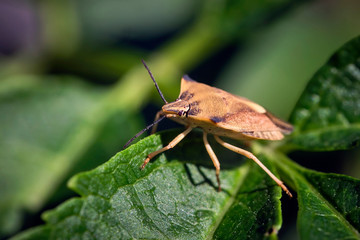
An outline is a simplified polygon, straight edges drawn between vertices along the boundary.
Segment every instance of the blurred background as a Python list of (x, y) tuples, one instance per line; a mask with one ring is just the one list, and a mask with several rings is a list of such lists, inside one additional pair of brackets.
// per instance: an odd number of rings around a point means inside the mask
[[(181, 76), (186, 73), (196, 80), (254, 100), (282, 118), (287, 118), (306, 84), (311, 77), (341, 45), (360, 34), (360, 2), (355, 0), (338, 1), (334, 0), (305, 1), (297, 0), (171, 0), (102, 0), (54, 0), (50, 1), (0, 0), (0, 238), (5, 238), (25, 229), (42, 223), (40, 216), (43, 211), (54, 207), (75, 194), (65, 187), (67, 180), (76, 173), (94, 168), (107, 160), (122, 148), (126, 141), (153, 119), (162, 102), (141, 62), (145, 58), (168, 101), (174, 101), (179, 93)], [(359, 154), (357, 149), (348, 152), (322, 153), (293, 153), (292, 157), (307, 167), (327, 172), (338, 172), (360, 177), (360, 165), (356, 159)], [(295, 233), (296, 201), (284, 204), (284, 227), (280, 234), (285, 238)], [(161, 129), (175, 127), (171, 122), (161, 123)]]

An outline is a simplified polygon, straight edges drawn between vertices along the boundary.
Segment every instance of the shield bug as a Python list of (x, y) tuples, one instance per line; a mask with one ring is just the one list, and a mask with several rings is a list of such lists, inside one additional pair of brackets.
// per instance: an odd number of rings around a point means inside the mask
[(289, 124), (277, 118), (267, 111), (261, 106), (245, 98), (234, 95), (220, 89), (201, 83), (194, 81), (185, 74), (181, 80), (181, 88), (179, 96), (174, 102), (167, 102), (164, 97), (147, 65), (142, 61), (164, 102), (162, 109), (156, 114), (155, 121), (137, 134), (123, 147), (125, 148), (137, 137), (152, 127), (152, 133), (156, 131), (157, 124), (166, 117), (186, 126), (186, 129), (172, 140), (168, 145), (148, 155), (141, 167), (142, 170), (152, 158), (161, 153), (172, 148), (188, 135), (196, 127), (203, 129), (203, 139), (205, 147), (216, 169), (216, 177), (218, 185), (218, 190), (221, 191), (220, 178), (220, 165), (219, 161), (207, 139), (207, 134), (212, 134), (218, 143), (228, 149), (255, 161), (291, 198), (292, 195), (285, 185), (254, 155), (250, 152), (223, 141), (220, 137), (226, 137), (238, 140), (252, 140), (256, 139), (271, 140), (280, 140), (284, 138), (284, 134), (288, 134), (292, 132), (293, 127)]

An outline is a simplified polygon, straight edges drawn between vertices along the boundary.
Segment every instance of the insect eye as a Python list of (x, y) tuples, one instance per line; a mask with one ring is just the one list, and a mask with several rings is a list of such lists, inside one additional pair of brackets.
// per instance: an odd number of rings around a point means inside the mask
[(179, 116), (183, 116), (184, 112), (183, 110), (180, 110), (178, 113)]

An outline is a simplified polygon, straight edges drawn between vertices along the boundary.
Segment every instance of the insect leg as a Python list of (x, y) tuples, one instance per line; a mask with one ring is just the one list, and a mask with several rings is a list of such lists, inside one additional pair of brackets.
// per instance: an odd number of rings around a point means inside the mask
[[(160, 117), (163, 112), (162, 110), (161, 110), (157, 112), (155, 116), (154, 122), (156, 122)], [(156, 123), (152, 128), (151, 130), (151, 134), (154, 134), (155, 133), (157, 129), (158, 123)]]
[(284, 185), (282, 181), (277, 178), (264, 164), (258, 159), (252, 153), (245, 150), (237, 147), (225, 142), (218, 137), (219, 136), (214, 135), (216, 141), (221, 145), (228, 149), (244, 156), (254, 161), (271, 177), (291, 198), (292, 196), (292, 195), (285, 185)]
[(188, 127), (185, 131), (181, 133), (177, 136), (166, 146), (154, 152), (150, 153), (146, 159), (145, 160), (141, 167), (141, 169), (145, 169), (144, 168), (149, 161), (154, 157), (159, 154), (174, 147), (176, 145), (189, 133), (190, 133), (193, 128), (194, 127)]
[(220, 180), (219, 176), (220, 172), (220, 161), (219, 163), (218, 159), (210, 145), (207, 139), (207, 134), (204, 130), (203, 133), (203, 139), (205, 146), (206, 149), (215, 167), (216, 171), (216, 177), (218, 185), (218, 190), (220, 193), (221, 189)]

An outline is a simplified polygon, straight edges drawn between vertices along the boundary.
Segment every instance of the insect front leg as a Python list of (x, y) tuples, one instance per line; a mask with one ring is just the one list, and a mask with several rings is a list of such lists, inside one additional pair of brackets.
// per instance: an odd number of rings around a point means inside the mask
[(219, 179), (220, 169), (220, 163), (212, 148), (207, 139), (207, 134), (204, 130), (203, 133), (203, 139), (205, 146), (206, 149), (215, 167), (216, 171), (216, 177), (218, 185), (218, 190), (220, 193), (221, 189), (220, 178)]
[(145, 160), (141, 167), (141, 169), (145, 169), (144, 168), (151, 159), (157, 155), (163, 152), (172, 148), (177, 145), (180, 141), (184, 139), (185, 136), (189, 133), (190, 133), (193, 128), (194, 127), (188, 127), (185, 131), (181, 133), (176, 137), (166, 146), (154, 152), (150, 153), (146, 159)]
[[(155, 116), (154, 122), (156, 122), (160, 117), (163, 113), (163, 111), (161, 110), (157, 112)], [(158, 123), (157, 123), (152, 127), (151, 134), (154, 134), (155, 133), (157, 129)]]
[(277, 178), (258, 158), (254, 155), (252, 153), (238, 147), (237, 147), (225, 142), (215, 135), (215, 140), (221, 145), (228, 149), (244, 156), (254, 161), (281, 187), (291, 198), (292, 196), (292, 195), (285, 185), (284, 185), (282, 181)]

